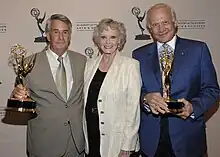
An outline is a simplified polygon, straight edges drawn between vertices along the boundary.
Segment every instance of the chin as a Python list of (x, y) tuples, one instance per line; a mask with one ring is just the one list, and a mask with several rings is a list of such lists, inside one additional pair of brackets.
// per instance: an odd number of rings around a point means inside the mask
[(159, 42), (164, 43), (165, 43), (171, 40), (173, 38), (169, 39), (171, 38), (161, 38), (156, 40)]
[(58, 46), (57, 49), (66, 49), (68, 47), (64, 46)]
[(173, 36), (171, 35), (165, 34), (167, 35), (162, 35), (155, 38), (158, 42), (164, 43), (169, 41), (172, 40)]
[(104, 54), (111, 54), (115, 53), (115, 51), (103, 51)]
[(103, 54), (109, 54), (109, 55), (114, 53), (112, 52), (103, 52)]

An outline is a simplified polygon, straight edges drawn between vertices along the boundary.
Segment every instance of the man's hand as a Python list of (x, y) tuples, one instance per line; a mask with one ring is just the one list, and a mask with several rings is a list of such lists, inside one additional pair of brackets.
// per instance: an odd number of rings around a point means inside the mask
[(161, 114), (169, 113), (168, 105), (166, 103), (160, 93), (149, 93), (144, 96), (145, 101), (149, 106), (152, 112), (152, 113), (156, 114), (163, 113)]
[(184, 119), (186, 119), (191, 115), (193, 111), (193, 107), (191, 103), (183, 98), (182, 99), (178, 99), (178, 102), (183, 102), (184, 103), (184, 107), (182, 108), (182, 112), (177, 114), (179, 116)]
[(18, 85), (14, 88), (14, 89), (12, 93), (13, 97), (14, 98), (15, 98), (21, 101), (25, 100), (29, 95), (28, 89), (22, 85), (20, 84)]

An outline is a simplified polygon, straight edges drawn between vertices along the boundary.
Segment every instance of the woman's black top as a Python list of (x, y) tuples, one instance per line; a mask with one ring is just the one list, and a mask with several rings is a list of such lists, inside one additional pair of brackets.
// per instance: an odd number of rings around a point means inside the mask
[(98, 69), (95, 74), (91, 82), (89, 87), (87, 101), (85, 110), (86, 112), (87, 129), (88, 135), (89, 151), (89, 155), (88, 153), (87, 157), (101, 157), (100, 152), (100, 140), (99, 121), (97, 103), (97, 101), (100, 89), (104, 79), (106, 75), (106, 72), (102, 72)]

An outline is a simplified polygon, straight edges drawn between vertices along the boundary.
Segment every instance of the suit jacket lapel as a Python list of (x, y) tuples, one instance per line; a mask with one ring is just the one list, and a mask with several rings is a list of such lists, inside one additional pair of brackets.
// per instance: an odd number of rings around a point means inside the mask
[(182, 72), (178, 70), (180, 69), (180, 68), (184, 63), (185, 61), (186, 63), (186, 56), (188, 55), (187, 46), (181, 38), (177, 37), (175, 48), (174, 54), (174, 58), (172, 71), (172, 78), (171, 76), (172, 80), (171, 80), (172, 82), (175, 78), (178, 72)]
[(51, 80), (47, 82), (48, 91), (50, 91), (54, 93), (60, 100), (64, 101), (64, 100), (57, 89), (56, 84), (53, 77), (49, 63), (46, 53), (46, 52), (44, 49), (42, 52), (37, 55), (37, 60), (40, 61), (40, 69), (45, 69), (41, 71), (41, 75), (44, 79), (45, 77), (45, 80)]
[(91, 70), (89, 71), (88, 71), (90, 79), (89, 77), (89, 86), (98, 68), (102, 58), (102, 55), (100, 55), (100, 56), (94, 59), (91, 64), (87, 65), (90, 67), (87, 67)]
[(151, 64), (147, 64), (153, 66), (149, 68), (152, 69), (153, 69), (154, 74), (159, 85), (161, 88), (162, 82), (162, 78), (161, 80), (162, 76), (160, 66), (158, 55), (157, 48), (157, 46), (156, 41), (151, 47), (149, 51), (149, 54), (148, 54), (150, 58), (149, 57), (149, 62), (150, 60)]
[[(111, 87), (112, 84), (114, 84), (114, 79), (111, 79), (116, 75), (115, 71), (117, 71), (118, 64), (120, 61), (120, 54), (116, 54), (116, 55), (106, 75), (101, 86), (99, 94), (101, 94), (106, 91), (102, 89), (104, 89), (108, 87)], [(94, 76), (98, 68), (101, 61), (103, 55), (100, 56), (93, 60), (87, 61), (90, 63), (88, 64), (87, 62), (87, 66), (90, 66), (87, 69), (86, 79), (89, 79), (88, 82), (86, 81), (87, 82), (85, 88), (86, 88), (85, 90), (88, 95), (88, 93), (89, 87)], [(85, 95), (85, 99), (87, 99), (87, 95)]]
[(82, 64), (80, 63), (81, 61), (80, 59), (79, 61), (75, 55), (75, 53), (78, 53), (76, 52), (68, 51), (67, 54), (68, 54), (71, 66), (72, 74), (73, 82), (69, 97), (68, 99), (72, 97), (73, 97), (75, 88), (80, 78), (79, 78), (80, 76), (77, 72), (77, 65)]
[[(117, 72), (119, 68), (121, 59), (120, 60), (120, 55), (119, 53), (121, 52), (117, 52), (117, 53), (107, 73), (103, 81), (102, 85), (100, 89), (100, 93), (98, 94), (101, 94), (107, 91), (109, 92), (110, 89), (111, 91), (111, 87), (114, 83), (114, 80), (115, 82), (117, 75), (118, 77), (118, 72)], [(109, 90), (104, 90), (107, 89)]]
[(75, 69), (77, 65), (75, 64), (77, 64), (75, 60), (73, 60), (74, 56), (74, 54), (70, 52), (67, 52), (69, 59), (71, 67), (72, 74), (73, 82), (70, 93), (68, 99), (72, 97), (73, 96), (73, 92), (76, 81), (75, 80), (76, 78), (75, 77), (77, 76), (76, 71), (76, 69)]
[[(151, 71), (155, 78), (151, 78), (154, 80), (156, 78), (158, 85), (159, 86), (153, 85), (155, 86), (150, 89), (153, 91), (159, 90), (157, 89), (160, 88), (161, 93), (162, 91), (162, 75), (159, 60), (158, 56), (157, 43), (155, 42), (147, 49), (146, 50), (146, 55), (147, 60), (146, 61), (144, 56), (143, 59), (143, 63), (147, 64), (144, 67), (149, 70), (146, 70), (150, 73), (146, 75), (146, 79), (150, 79), (149, 76), (151, 76)], [(174, 56), (173, 66), (172, 71), (171, 84), (175, 78), (176, 80), (176, 77), (179, 71), (179, 69), (183, 64), (186, 60), (188, 55), (187, 49), (187, 45), (181, 38), (177, 37), (175, 49)]]
[(88, 59), (87, 63), (86, 64), (86, 72), (83, 74), (85, 75), (84, 78), (85, 76), (84, 83), (84, 95), (85, 93), (84, 97), (85, 101), (84, 100), (85, 104), (84, 107), (85, 107), (87, 99), (89, 88), (89, 87), (94, 76), (99, 66), (100, 60), (101, 62), (102, 55), (98, 56), (97, 58), (93, 59)]

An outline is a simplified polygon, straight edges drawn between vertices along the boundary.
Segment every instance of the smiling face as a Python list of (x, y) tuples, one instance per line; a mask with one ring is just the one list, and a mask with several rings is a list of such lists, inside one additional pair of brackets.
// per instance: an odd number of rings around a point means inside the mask
[(51, 28), (47, 34), (47, 38), (50, 44), (50, 47), (52, 51), (56, 53), (56, 54), (60, 56), (61, 55), (67, 50), (70, 43), (71, 37), (71, 33), (67, 24), (59, 20), (52, 20), (51, 23)]
[(157, 8), (153, 8), (149, 13), (148, 18), (148, 27), (150, 32), (154, 39), (155, 40), (162, 43), (168, 42), (168, 41), (172, 40), (172, 39), (176, 33), (177, 26), (177, 22), (176, 21), (172, 15), (171, 9), (167, 7), (163, 6)]
[(103, 52), (101, 53), (108, 54), (113, 54), (117, 52), (119, 43), (120, 42), (119, 37), (119, 33), (117, 29), (111, 29), (108, 25), (107, 29), (104, 29), (100, 34), (99, 45), (99, 49)]

